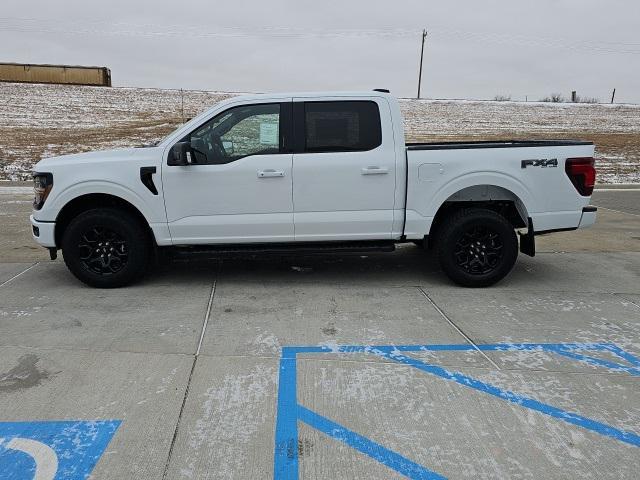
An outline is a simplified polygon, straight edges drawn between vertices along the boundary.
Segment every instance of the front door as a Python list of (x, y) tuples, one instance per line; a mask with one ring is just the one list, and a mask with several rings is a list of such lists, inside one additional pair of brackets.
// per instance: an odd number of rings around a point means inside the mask
[(300, 98), (294, 100), (294, 122), (297, 147), (293, 162), (293, 185), (295, 237), (296, 241), (315, 241), (392, 239), (396, 181), (396, 155), (388, 105), (384, 99), (368, 100), (339, 100), (331, 101)]
[(283, 122), (289, 111), (290, 103), (268, 103), (234, 106), (212, 118), (180, 140), (190, 142), (193, 152), (193, 164), (184, 166), (168, 166), (165, 158), (162, 170), (162, 178), (168, 226), (174, 244), (236, 243), (251, 242), (284, 242), (293, 240), (292, 153), (285, 153), (283, 145)]

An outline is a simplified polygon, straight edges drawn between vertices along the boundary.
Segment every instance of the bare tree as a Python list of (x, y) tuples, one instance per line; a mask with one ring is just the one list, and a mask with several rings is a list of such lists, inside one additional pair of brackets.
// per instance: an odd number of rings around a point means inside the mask
[(540, 99), (541, 102), (545, 102), (558, 103), (566, 102), (566, 100), (561, 94), (557, 93), (552, 93), (551, 96), (543, 97), (545, 98)]
[(494, 97), (494, 101), (511, 101), (512, 98), (510, 94), (508, 95), (499, 94)]

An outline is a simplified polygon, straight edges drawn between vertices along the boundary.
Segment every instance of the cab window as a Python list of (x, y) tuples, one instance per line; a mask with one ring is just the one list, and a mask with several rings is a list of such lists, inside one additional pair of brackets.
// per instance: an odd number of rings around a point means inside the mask
[(189, 142), (194, 152), (196, 164), (225, 164), (247, 156), (254, 155), (277, 154), (281, 152), (280, 122), (280, 104), (259, 104), (255, 105), (244, 105), (228, 109), (205, 123), (181, 140)]
[(382, 141), (381, 122), (378, 105), (372, 101), (332, 101), (326, 102), (321, 101), (317, 102), (304, 102), (305, 140), (304, 151), (317, 153), (326, 152), (365, 151), (371, 150), (381, 145)]

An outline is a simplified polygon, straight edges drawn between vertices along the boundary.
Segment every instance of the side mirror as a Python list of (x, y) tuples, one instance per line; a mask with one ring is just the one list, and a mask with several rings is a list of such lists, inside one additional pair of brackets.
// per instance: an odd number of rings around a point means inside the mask
[(183, 166), (190, 165), (195, 163), (195, 157), (194, 152), (189, 142), (177, 142), (170, 150), (168, 156), (168, 165), (173, 166)]

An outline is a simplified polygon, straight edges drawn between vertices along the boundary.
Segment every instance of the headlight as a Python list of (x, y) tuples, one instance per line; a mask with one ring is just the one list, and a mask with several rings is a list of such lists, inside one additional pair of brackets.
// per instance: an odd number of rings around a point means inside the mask
[(51, 173), (35, 173), (35, 171), (33, 175), (34, 183), (34, 199), (33, 206), (35, 210), (40, 210), (44, 204), (44, 203), (52, 188), (53, 184), (53, 177)]

